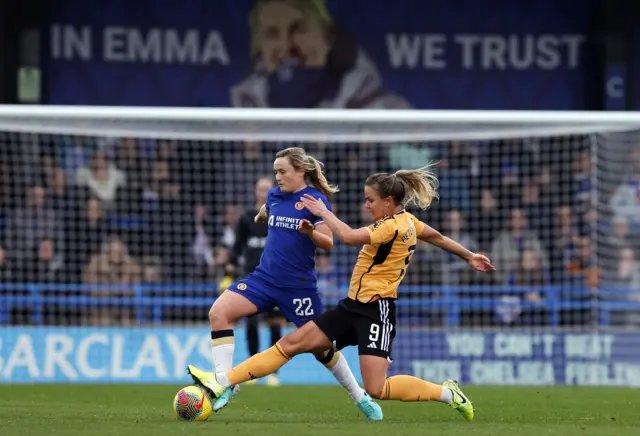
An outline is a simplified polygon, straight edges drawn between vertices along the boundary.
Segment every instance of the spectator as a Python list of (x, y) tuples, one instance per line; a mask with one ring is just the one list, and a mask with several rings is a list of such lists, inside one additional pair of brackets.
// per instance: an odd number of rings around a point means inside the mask
[(600, 282), (602, 271), (600, 266), (598, 265), (595, 253), (592, 248), (591, 241), (586, 237), (579, 237), (569, 265), (569, 274), (575, 284), (580, 287), (591, 289), (596, 289)]
[(493, 193), (490, 189), (483, 189), (481, 196), (479, 209), (472, 213), (472, 218), (470, 221), (470, 230), (482, 250), (488, 250), (498, 233), (503, 227), (503, 218), (498, 208), (498, 202)]
[(487, 183), (503, 209), (517, 207), (521, 197), (520, 188), (523, 183), (535, 175), (534, 171), (533, 158), (530, 145), (519, 139), (509, 139), (490, 143), (483, 149), (484, 153), (481, 159), (481, 179)]
[(220, 246), (215, 246), (212, 252), (213, 260), (209, 272), (210, 273), (206, 282), (209, 283), (217, 283), (219, 287), (223, 284), (227, 284), (227, 287), (221, 289), (220, 292), (224, 291), (234, 281), (233, 278), (236, 274), (235, 267), (229, 268), (231, 261), (231, 253), (226, 247)]
[(238, 280), (238, 276), (236, 266), (231, 263), (226, 263), (223, 268), (223, 272), (218, 282), (218, 293), (221, 294), (227, 290), (234, 282)]
[(434, 160), (435, 153), (433, 149), (423, 144), (395, 144), (388, 148), (388, 158), (390, 170), (395, 171), (403, 169), (423, 166)]
[(168, 161), (162, 160), (157, 160), (152, 166), (149, 182), (146, 185), (143, 196), (145, 200), (146, 207), (151, 209), (155, 208), (160, 199), (164, 197), (178, 195), (179, 191), (179, 186), (174, 180), (170, 171), (170, 166)]
[(617, 265), (612, 271), (606, 270), (603, 279), (604, 285), (622, 289), (640, 294), (640, 263), (634, 250), (630, 247), (624, 247), (619, 252), (617, 259)]
[(614, 214), (619, 217), (623, 217), (640, 228), (640, 147), (636, 147), (631, 150), (629, 158), (630, 158), (631, 171), (628, 174), (624, 183), (617, 187), (611, 199), (610, 206)]
[(242, 215), (242, 208), (236, 204), (226, 204), (224, 208), (224, 213), (220, 225), (219, 224), (220, 229), (218, 232), (220, 244), (228, 249), (232, 249), (235, 242), (236, 235), (235, 230)]
[(81, 282), (83, 269), (88, 259), (92, 259), (95, 255), (99, 253), (101, 247), (108, 234), (109, 227), (107, 222), (103, 215), (102, 204), (98, 199), (91, 197), (86, 200), (80, 216), (72, 220), (68, 223), (67, 240), (67, 251), (65, 256), (69, 279), (73, 282), (77, 283)]
[[(548, 322), (545, 318), (545, 310), (539, 305), (542, 301), (541, 292), (535, 288), (544, 286), (547, 282), (539, 254), (534, 250), (530, 248), (526, 248), (522, 251), (518, 261), (518, 265), (513, 282), (517, 286), (533, 287), (529, 289), (523, 294), (519, 293), (515, 295), (502, 295), (500, 302), (496, 307), (496, 315), (500, 322), (504, 324), (509, 324), (531, 326), (544, 325)], [(522, 300), (533, 305), (523, 305)]]
[(12, 207), (14, 199), (14, 185), (12, 182), (10, 162), (10, 158), (5, 154), (5, 150), (0, 149), (0, 217), (2, 216), (4, 211)]
[(232, 203), (237, 204), (244, 208), (253, 207), (254, 189), (256, 177), (266, 174), (272, 174), (274, 157), (264, 145), (258, 142), (248, 141), (240, 145), (236, 144), (227, 144), (217, 147), (220, 151), (219, 158), (215, 158), (212, 167), (206, 171), (214, 171), (216, 180), (213, 186), (216, 190), (214, 197), (216, 202), (210, 206), (215, 206), (215, 212), (222, 214), (224, 205)]
[[(439, 161), (437, 167), (438, 171), (439, 185), (438, 191), (440, 195), (438, 205), (441, 210), (446, 211), (456, 209), (466, 213), (470, 212), (473, 206), (471, 196), (469, 180), (470, 176), (468, 168), (450, 168), (451, 162), (446, 158)], [(456, 165), (463, 164), (459, 160), (455, 160)]]
[(53, 184), (57, 167), (54, 155), (50, 154), (41, 154), (39, 161), (39, 167), (40, 173), (39, 178), (43, 185), (47, 188), (51, 188)]
[(29, 189), (26, 207), (15, 210), (9, 224), (7, 233), (8, 239), (7, 247), (19, 264), (27, 259), (37, 248), (40, 241), (48, 237), (53, 238), (55, 246), (62, 252), (64, 245), (64, 232), (62, 223), (55, 211), (46, 205), (46, 192), (43, 186), (37, 184)]
[[(103, 244), (101, 252), (93, 256), (85, 269), (83, 282), (87, 284), (114, 285), (131, 285), (139, 283), (140, 279), (140, 267), (128, 254), (127, 249), (125, 245), (118, 236), (111, 236), (106, 243)], [(106, 291), (111, 294), (114, 291)]]
[[(169, 279), (174, 282), (184, 282), (193, 271), (194, 261), (192, 247), (194, 239), (194, 217), (192, 205), (181, 197), (178, 185), (167, 185), (159, 197), (152, 203), (147, 203), (143, 209), (142, 214), (145, 225), (142, 231), (132, 234), (132, 240), (134, 240), (141, 255), (159, 257), (162, 261), (165, 280)], [(212, 227), (210, 218), (206, 216), (202, 229), (211, 237)], [(204, 212), (203, 217), (207, 214), (204, 206), (200, 206)], [(196, 230), (201, 229), (197, 225)]]
[(106, 154), (101, 151), (97, 151), (92, 157), (89, 166), (79, 169), (76, 178), (78, 186), (88, 188), (91, 195), (96, 197), (101, 200), (107, 209), (112, 209), (119, 189), (125, 186), (125, 174), (115, 167), (109, 160)]
[(536, 233), (546, 250), (550, 249), (553, 235), (554, 221), (553, 212), (554, 208), (551, 202), (557, 199), (553, 197), (542, 197), (540, 193), (540, 188), (538, 183), (533, 180), (528, 180), (522, 185), (520, 206), (524, 211), (528, 219), (530, 228), (534, 229)]
[[(487, 301), (489, 299), (498, 298), (501, 294), (492, 291), (491, 287), (499, 285), (499, 280), (497, 274), (486, 274), (476, 271), (471, 268), (467, 268), (462, 271), (458, 280), (458, 286), (470, 286), (474, 288), (461, 290), (457, 295), (459, 298), (481, 300)], [(475, 305), (468, 305), (462, 304), (461, 311), (461, 323), (465, 326), (487, 326), (492, 324), (493, 312), (493, 307), (489, 304), (483, 305), (479, 307)], [(489, 257), (488, 253), (478, 251), (478, 253)]]
[(84, 167), (89, 160), (90, 155), (89, 138), (78, 136), (73, 136), (68, 138), (69, 145), (64, 147), (63, 167), (67, 175), (67, 178), (71, 184), (75, 184), (77, 179), (77, 171)]
[(316, 256), (316, 263), (317, 285), (319, 294), (323, 302), (326, 301), (338, 301), (343, 296), (344, 292), (340, 287), (342, 283), (341, 276), (336, 266), (332, 263), (331, 258), (328, 253), (322, 252), (318, 252)]
[[(616, 264), (614, 268), (604, 268), (603, 281), (604, 290), (607, 291), (606, 298), (611, 300), (630, 301), (636, 303), (640, 303), (640, 264), (636, 252), (630, 247), (625, 247), (620, 249), (616, 258)], [(640, 325), (640, 311), (626, 310), (618, 312), (611, 313), (611, 323), (614, 325), (624, 324), (630, 326), (636, 326)]]
[(612, 221), (613, 225), (612, 228), (612, 234), (605, 238), (602, 245), (606, 252), (607, 257), (618, 252), (623, 248), (627, 246), (632, 238), (629, 229), (629, 223), (628, 219), (622, 216), (615, 216)]
[(209, 270), (213, 267), (214, 261), (212, 249), (213, 245), (212, 230), (212, 223), (207, 208), (202, 205), (198, 205), (195, 209), (194, 219), (195, 237), (191, 245), (191, 253), (193, 257), (193, 261), (192, 265), (193, 269), (192, 276), (197, 282), (206, 281), (209, 274)]
[(159, 257), (146, 256), (141, 259), (141, 282), (145, 284), (160, 284), (164, 282), (164, 275), (162, 261)]
[(14, 277), (13, 270), (10, 265), (8, 259), (7, 253), (4, 247), (0, 243), (0, 283), (10, 283), (14, 281)]
[[(446, 232), (447, 236), (458, 242), (464, 247), (471, 251), (476, 252), (478, 248), (477, 244), (466, 229), (464, 218), (460, 210), (453, 210), (447, 213), (443, 226)], [(442, 250), (436, 251), (442, 258), (442, 277), (445, 283), (452, 284), (457, 284), (463, 272), (469, 269), (468, 263), (456, 256)]]
[[(588, 150), (580, 153), (575, 163), (575, 169), (573, 175), (574, 192), (576, 207), (576, 213), (581, 220), (594, 203), (595, 197), (595, 191), (592, 181), (593, 177), (591, 165), (591, 154)], [(580, 220), (579, 224), (580, 229), (586, 228), (586, 223)]]
[[(101, 287), (91, 291), (95, 297), (125, 297), (133, 294), (133, 290), (130, 286), (140, 283), (141, 273), (139, 265), (128, 255), (126, 247), (119, 237), (113, 235), (103, 246), (101, 253), (93, 256), (84, 271), (84, 285), (113, 285), (113, 289), (109, 287)], [(131, 310), (123, 300), (123, 305), (113, 306), (98, 305), (90, 307), (85, 313), (85, 322), (94, 325), (129, 325), (133, 322)]]
[(140, 155), (140, 151), (136, 139), (132, 138), (123, 138), (116, 152), (115, 162), (115, 166), (126, 175), (126, 183), (121, 194), (118, 198), (118, 209), (124, 213), (135, 213), (137, 208), (141, 202), (141, 197), (144, 186), (144, 181), (147, 176), (148, 170), (146, 162)]
[[(529, 287), (542, 287), (548, 285), (547, 275), (543, 268), (538, 252), (530, 248), (527, 248), (522, 251), (518, 264), (518, 268), (514, 280), (514, 284), (518, 286)], [(537, 290), (529, 290), (524, 295), (524, 300), (536, 303), (542, 301), (541, 291)]]
[(34, 255), (26, 261), (25, 267), (18, 270), (24, 276), (18, 280), (21, 282), (28, 283), (33, 283), (52, 284), (65, 282), (64, 267), (61, 254), (56, 252), (54, 243), (51, 238), (45, 238), (40, 243)]
[(556, 224), (553, 228), (553, 237), (550, 242), (551, 278), (554, 283), (561, 283), (565, 281), (568, 270), (568, 266), (571, 260), (572, 253), (574, 252), (579, 234), (570, 205), (557, 207), (556, 214)]
[(516, 272), (521, 253), (525, 248), (529, 248), (535, 251), (544, 266), (548, 265), (546, 254), (540, 241), (535, 233), (528, 229), (527, 218), (525, 212), (521, 209), (513, 209), (510, 214), (509, 229), (500, 233), (492, 245), (491, 254), (492, 260), (497, 269), (496, 273), (501, 277), (501, 282), (506, 284), (511, 276)]
[(50, 193), (50, 204), (61, 219), (68, 219), (74, 208), (71, 199), (67, 190), (67, 176), (65, 172), (62, 168), (56, 168), (54, 171), (49, 189)]
[(361, 157), (359, 145), (351, 144), (340, 146), (341, 153), (341, 171), (333, 171), (333, 167), (327, 166), (327, 170), (333, 173), (330, 178), (328, 177), (329, 181), (336, 184), (340, 190), (339, 194), (335, 198), (342, 215), (350, 225), (355, 226), (359, 215), (363, 197), (362, 190), (362, 183), (371, 172), (367, 162)]

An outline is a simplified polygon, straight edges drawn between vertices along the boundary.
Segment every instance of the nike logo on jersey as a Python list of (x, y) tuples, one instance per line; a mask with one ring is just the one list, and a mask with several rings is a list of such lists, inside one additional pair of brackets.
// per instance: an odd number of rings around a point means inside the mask
[(377, 349), (377, 347), (375, 343), (373, 342), (369, 344), (367, 348)]
[(202, 397), (199, 403), (196, 403), (194, 406), (197, 411), (201, 410), (203, 406), (205, 398), (205, 394), (203, 391)]
[(276, 206), (278, 204), (276, 201), (274, 204), (273, 202), (270, 206), (271, 208)]

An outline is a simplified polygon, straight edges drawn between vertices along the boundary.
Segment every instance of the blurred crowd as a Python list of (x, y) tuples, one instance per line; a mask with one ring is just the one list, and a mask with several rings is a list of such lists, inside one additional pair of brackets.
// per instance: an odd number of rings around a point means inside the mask
[[(470, 249), (488, 254), (499, 271), (491, 276), (472, 272), (463, 261), (427, 245), (420, 245), (404, 280), (406, 298), (431, 297), (441, 294), (440, 286), (491, 286), (500, 291), (484, 293), (503, 302), (485, 313), (477, 310), (464, 319), (481, 319), (506, 324), (533, 322), (526, 315), (537, 317), (536, 324), (549, 322), (544, 303), (551, 286), (563, 300), (586, 301), (603, 298), (603, 289), (619, 290), (610, 297), (640, 300), (640, 146), (632, 145), (612, 155), (594, 147), (590, 136), (490, 141), (407, 144), (304, 144), (306, 150), (324, 162), (328, 179), (342, 189), (332, 200), (335, 212), (353, 227), (370, 224), (363, 206), (363, 182), (370, 173), (418, 167), (433, 161), (440, 181), (440, 200), (427, 211), (414, 211), (417, 216)], [(138, 284), (213, 284), (215, 292), (243, 273), (242, 259), (232, 255), (236, 226), (244, 210), (256, 207), (254, 186), (259, 177), (270, 176), (274, 153), (291, 144), (176, 141), (124, 138), (69, 137), (4, 133), (0, 138), (0, 283), (87, 284), (132, 286)], [(320, 290), (328, 300), (343, 295), (358, 249), (337, 244), (332, 253), (318, 253), (317, 269)], [(588, 311), (571, 311), (569, 322), (593, 322)], [(530, 287), (523, 293), (505, 293), (505, 285)], [(471, 289), (459, 295), (473, 297)]]

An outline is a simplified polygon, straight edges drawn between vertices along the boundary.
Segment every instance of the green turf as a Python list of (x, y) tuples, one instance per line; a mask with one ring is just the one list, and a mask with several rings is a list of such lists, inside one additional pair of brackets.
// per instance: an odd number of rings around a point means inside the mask
[(382, 402), (386, 420), (375, 423), (366, 422), (344, 392), (339, 387), (244, 387), (238, 397), (218, 415), (213, 415), (206, 423), (188, 423), (175, 421), (171, 408), (172, 400), (179, 387), (169, 386), (118, 385), (114, 386), (60, 385), (0, 385), (0, 436), (107, 435), (129, 436), (146, 435), (160, 436), (167, 435), (251, 435), (258, 436), (355, 435), (362, 436), (403, 434), (430, 435), (481, 435), (485, 436), (572, 435), (640, 435), (640, 415), (634, 405), (640, 404), (640, 390), (596, 388), (496, 388), (476, 387), (465, 389), (476, 405), (476, 420), (469, 423), (450, 408), (438, 403), (416, 403)]

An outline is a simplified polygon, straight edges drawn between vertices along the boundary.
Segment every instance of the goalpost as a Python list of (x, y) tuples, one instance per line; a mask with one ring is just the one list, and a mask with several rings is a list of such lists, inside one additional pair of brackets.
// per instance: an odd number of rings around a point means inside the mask
[[(274, 153), (287, 146), (302, 146), (325, 163), (327, 178), (342, 189), (332, 200), (338, 216), (352, 226), (367, 225), (368, 218), (361, 208), (363, 182), (370, 173), (418, 167), (436, 161), (441, 199), (427, 211), (413, 211), (422, 219), (474, 250), (489, 254), (499, 271), (492, 276), (471, 273), (462, 262), (423, 244), (417, 249), (400, 291), (393, 370), (431, 379), (460, 378), (463, 382), (484, 384), (615, 384), (630, 380), (610, 368), (640, 363), (640, 175), (640, 114), (585, 112), (298, 110), (112, 107), (0, 106), (0, 339), (17, 347), (19, 334), (33, 335), (34, 346), (49, 349), (38, 329), (64, 326), (69, 353), (88, 365), (70, 364), (76, 378), (60, 370), (50, 380), (133, 381), (144, 365), (154, 368), (156, 381), (180, 381), (185, 355), (209, 365), (206, 345), (208, 308), (225, 284), (244, 273), (242, 257), (230, 268), (236, 225), (242, 212), (255, 207), (254, 185), (260, 177), (270, 177)], [(344, 294), (357, 250), (338, 244), (331, 254), (318, 254), (319, 289), (328, 308)], [(303, 359), (281, 376), (284, 383), (326, 383), (331, 379)], [(21, 372), (8, 376), (0, 367), (0, 382), (46, 380), (44, 373)], [(238, 360), (247, 355), (242, 341), (238, 340)], [(122, 359), (119, 373), (113, 370), (115, 355)], [(5, 363), (15, 348), (4, 345)], [(584, 359), (606, 365), (605, 373)], [(635, 333), (617, 334), (621, 328)]]

